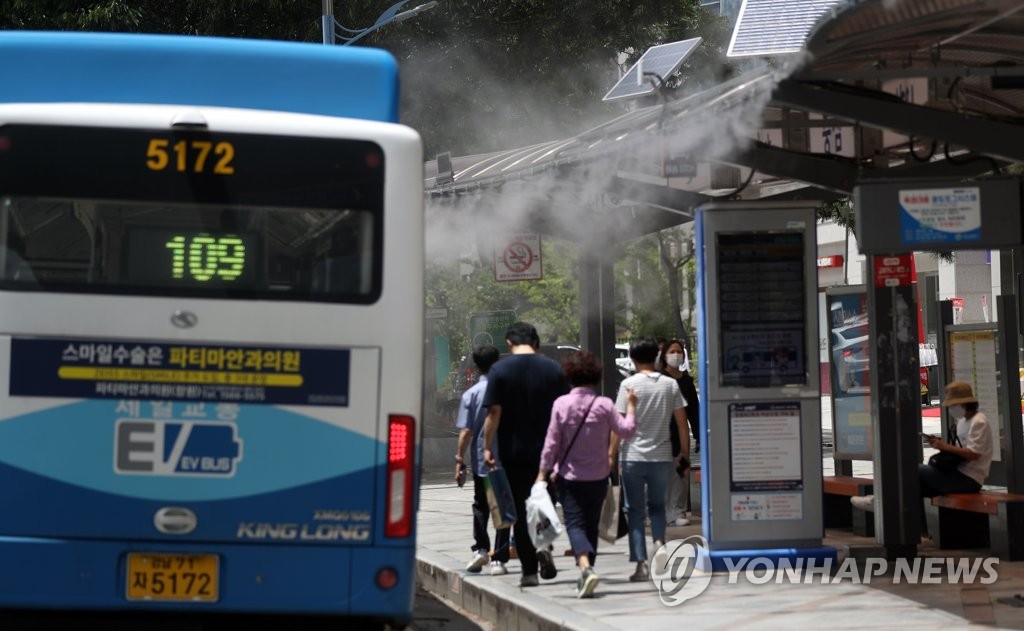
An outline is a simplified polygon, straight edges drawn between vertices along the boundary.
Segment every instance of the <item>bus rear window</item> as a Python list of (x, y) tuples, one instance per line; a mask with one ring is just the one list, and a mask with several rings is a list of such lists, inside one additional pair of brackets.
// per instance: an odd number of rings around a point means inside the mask
[(31, 199), (0, 197), (0, 231), (6, 230), (6, 254), (0, 258), (0, 278), (4, 287), (94, 293), (113, 293), (339, 301), (363, 303), (372, 301), (378, 293), (373, 214), (367, 211), (347, 210), (194, 206), (88, 200)]
[(384, 185), (383, 153), (376, 143), (354, 140), (180, 131), (21, 125), (0, 125), (0, 288), (24, 290), (371, 303), (380, 295)]

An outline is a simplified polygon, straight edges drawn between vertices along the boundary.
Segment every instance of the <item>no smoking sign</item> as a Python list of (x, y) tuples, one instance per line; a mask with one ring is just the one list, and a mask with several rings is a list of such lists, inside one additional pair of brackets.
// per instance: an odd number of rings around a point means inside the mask
[(495, 248), (494, 262), (495, 280), (501, 282), (507, 281), (538, 280), (542, 278), (541, 241), (539, 234), (528, 233), (512, 234), (502, 241), (500, 246)]

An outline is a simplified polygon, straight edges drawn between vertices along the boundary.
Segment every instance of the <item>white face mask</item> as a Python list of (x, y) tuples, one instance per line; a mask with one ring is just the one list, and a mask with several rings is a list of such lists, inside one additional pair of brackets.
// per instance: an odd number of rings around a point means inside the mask
[(681, 365), (683, 361), (684, 355), (680, 353), (668, 353), (665, 357), (667, 363), (670, 367), (677, 368)]
[(951, 405), (948, 409), (953, 418), (958, 419), (958, 420), (964, 418), (966, 414), (966, 408), (962, 405)]

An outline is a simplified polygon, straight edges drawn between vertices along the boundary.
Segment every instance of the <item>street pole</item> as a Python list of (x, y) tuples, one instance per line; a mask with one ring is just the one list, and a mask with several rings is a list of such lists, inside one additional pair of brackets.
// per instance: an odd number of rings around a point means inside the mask
[(333, 8), (333, 0), (322, 0), (322, 12), (323, 10), (322, 22), (323, 44), (328, 45), (335, 45), (334, 15)]

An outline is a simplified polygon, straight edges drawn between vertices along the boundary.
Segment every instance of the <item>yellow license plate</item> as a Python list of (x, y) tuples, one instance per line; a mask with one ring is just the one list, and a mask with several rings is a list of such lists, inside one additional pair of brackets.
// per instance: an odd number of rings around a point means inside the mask
[(189, 555), (175, 554), (129, 553), (127, 559), (127, 600), (173, 601), (217, 601), (219, 592), (219, 557), (215, 555)]

